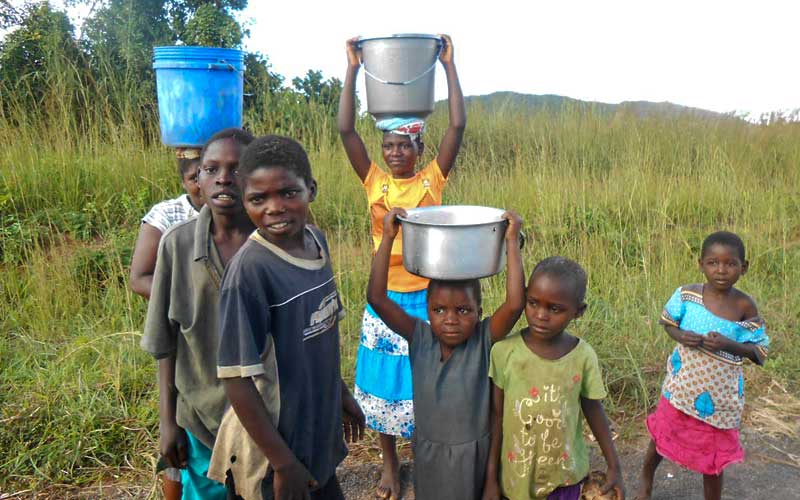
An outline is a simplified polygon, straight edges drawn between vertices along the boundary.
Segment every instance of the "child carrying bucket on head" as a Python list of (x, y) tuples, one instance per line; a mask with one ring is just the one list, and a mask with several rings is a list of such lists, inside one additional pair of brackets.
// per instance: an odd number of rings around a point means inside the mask
[[(444, 46), (439, 58), (447, 74), (448, 90), (449, 125), (439, 146), (437, 157), (418, 172), (414, 170), (425, 148), (421, 138), (425, 123), (419, 118), (395, 118), (378, 121), (377, 126), (383, 131), (382, 154), (389, 171), (385, 171), (369, 158), (365, 145), (355, 129), (355, 81), (361, 62), (356, 37), (346, 42), (348, 66), (339, 108), (338, 127), (345, 150), (352, 166), (366, 190), (371, 221), (373, 244), (376, 252), (381, 241), (384, 216), (394, 207), (414, 208), (441, 204), (442, 192), (459, 151), (466, 124), (465, 106), (453, 58), (453, 46), (449, 36), (442, 35)], [(355, 395), (366, 415), (368, 427), (379, 432), (383, 461), (383, 470), (377, 493), (380, 498), (399, 498), (399, 462), (396, 449), (396, 436), (411, 437), (414, 428), (411, 375), (407, 343), (387, 326), (368, 304), (363, 317), (361, 340), (356, 365)], [(401, 243), (399, 237), (391, 249), (388, 280), (389, 297), (410, 315), (427, 320), (426, 303), (427, 279), (412, 275), (403, 268)]]
[(508, 268), (505, 300), (491, 316), (482, 318), (480, 283), (477, 279), (456, 281), (430, 280), (427, 289), (427, 310), (430, 323), (408, 313), (387, 294), (387, 275), (390, 271), (390, 252), (399, 230), (397, 215), (406, 215), (404, 210), (395, 207), (384, 219), (382, 240), (374, 259), (367, 292), (368, 302), (381, 319), (403, 338), (410, 355), (413, 384), (416, 427), (413, 439), (414, 462), (414, 494), (420, 500), (480, 500), (484, 489), (490, 448), (490, 412), (491, 382), (487, 376), (492, 345), (504, 338), (515, 325), (524, 307), (524, 275), (519, 241), (522, 218), (510, 211), (502, 216), (509, 222), (505, 235)]
[(165, 200), (155, 205), (142, 219), (134, 251), (132, 256), (129, 283), (132, 290), (139, 295), (149, 299), (159, 242), (164, 232), (173, 225), (196, 216), (205, 202), (200, 191), (200, 187), (197, 183), (197, 176), (200, 163), (200, 149), (194, 148), (179, 148), (176, 152), (178, 163), (178, 171), (185, 194), (173, 199)]
[(748, 359), (761, 366), (765, 362), (769, 340), (753, 299), (733, 286), (748, 269), (744, 244), (738, 236), (721, 230), (710, 235), (702, 243), (699, 265), (707, 283), (686, 285), (678, 288), (666, 304), (659, 320), (670, 337), (679, 342), (667, 360), (667, 374), (662, 387), (662, 396), (655, 411), (646, 420), (652, 439), (646, 454), (636, 499), (643, 500), (650, 498), (655, 471), (663, 457), (703, 475), (704, 499), (709, 500), (721, 498), (723, 471), (730, 464), (743, 461), (744, 455), (739, 439), (739, 429), (744, 402), (743, 360)]

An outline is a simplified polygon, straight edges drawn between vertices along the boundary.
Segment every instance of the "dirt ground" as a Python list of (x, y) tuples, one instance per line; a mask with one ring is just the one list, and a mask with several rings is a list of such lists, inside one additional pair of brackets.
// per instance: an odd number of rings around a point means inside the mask
[[(800, 499), (800, 400), (781, 386), (774, 384), (762, 386), (762, 395), (755, 399), (750, 411), (746, 412), (741, 437), (746, 456), (744, 463), (732, 465), (725, 472), (723, 500), (777, 500)], [(84, 488), (53, 486), (44, 491), (0, 492), (0, 500), (20, 499), (99, 500), (147, 500), (159, 498), (156, 485), (150, 477), (140, 474), (134, 478), (124, 476), (105, 484)], [(340, 467), (337, 473), (347, 500), (373, 500), (375, 488), (380, 474), (379, 449), (373, 435), (364, 441), (351, 447), (351, 454)], [(657, 471), (652, 500), (668, 500), (675, 499), (702, 500), (702, 477), (664, 460)], [(617, 430), (624, 430), (625, 440), (616, 444), (621, 459), (628, 498), (632, 499), (638, 484), (638, 476), (648, 441), (641, 418), (636, 417), (629, 424), (618, 424)], [(410, 445), (407, 441), (400, 444), (400, 452), (403, 463), (401, 474), (404, 500), (415, 500), (412, 484), (412, 466)], [(604, 464), (598, 448), (592, 445), (592, 469), (604, 470)]]
[[(746, 453), (745, 463), (730, 466), (725, 473), (723, 499), (738, 500), (784, 500), (800, 498), (800, 440), (761, 435), (756, 430), (742, 430), (742, 440)], [(665, 460), (657, 471), (652, 500), (684, 499), (689, 500), (702, 500), (702, 476), (681, 468)], [(380, 474), (379, 464), (357, 464), (341, 467), (339, 477), (348, 500), (372, 500), (374, 489)], [(647, 442), (643, 438), (641, 442), (619, 446), (624, 474), (627, 498), (632, 498), (638, 483), (638, 476)], [(404, 500), (415, 500), (411, 484), (412, 466), (408, 461), (401, 470)], [(604, 464), (598, 451), (593, 449), (593, 468), (602, 469)]]

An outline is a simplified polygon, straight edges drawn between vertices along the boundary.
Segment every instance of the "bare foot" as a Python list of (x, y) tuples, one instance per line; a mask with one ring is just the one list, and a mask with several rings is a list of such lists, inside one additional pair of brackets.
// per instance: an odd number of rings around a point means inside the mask
[(387, 500), (400, 500), (400, 494), (399, 467), (397, 463), (389, 460), (385, 461), (379, 484), (376, 490), (376, 497)]

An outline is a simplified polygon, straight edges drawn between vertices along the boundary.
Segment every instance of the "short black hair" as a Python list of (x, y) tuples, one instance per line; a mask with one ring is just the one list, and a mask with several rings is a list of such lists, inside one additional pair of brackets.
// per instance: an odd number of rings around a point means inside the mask
[(545, 274), (563, 281), (567, 282), (572, 290), (577, 304), (582, 304), (585, 298), (587, 287), (587, 273), (577, 262), (568, 258), (561, 256), (552, 256), (544, 259), (536, 265), (530, 277), (531, 283), (537, 274)]
[(193, 170), (196, 173), (200, 166), (201, 162), (201, 158), (199, 157), (197, 158), (181, 158), (177, 160), (178, 169), (177, 167), (178, 174), (182, 178), (188, 172)]
[(706, 237), (702, 245), (700, 257), (702, 260), (712, 245), (723, 245), (735, 249), (743, 263), (746, 259), (745, 246), (741, 238), (734, 233), (726, 231), (717, 231)]
[(219, 131), (212, 135), (204, 144), (201, 151), (200, 160), (202, 160), (209, 146), (215, 142), (226, 139), (232, 139), (236, 142), (243, 148), (250, 144), (254, 140), (254, 136), (249, 132), (241, 128), (231, 127)]
[(482, 295), (480, 283), (479, 279), (459, 280), (448, 280), (430, 279), (427, 289), (428, 293), (428, 297), (430, 297), (430, 293), (437, 288), (440, 287), (468, 288), (472, 290), (473, 295), (476, 300), (478, 307), (481, 307), (482, 301)]
[(246, 179), (255, 171), (261, 168), (282, 167), (292, 172), (298, 177), (303, 179), (309, 188), (313, 182), (313, 178), (310, 163), (306, 152), (300, 143), (288, 137), (275, 135), (266, 135), (256, 139), (245, 149), (240, 158), (239, 171), (240, 178)]

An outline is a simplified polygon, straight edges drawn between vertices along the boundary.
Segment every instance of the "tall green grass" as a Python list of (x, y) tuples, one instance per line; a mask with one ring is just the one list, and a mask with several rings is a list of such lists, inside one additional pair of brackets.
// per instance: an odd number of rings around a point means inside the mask
[[(509, 106), (492, 112), (472, 105), (464, 145), (445, 193), (445, 202), (509, 207), (523, 215), (530, 240), (523, 253), (527, 271), (542, 257), (561, 253), (584, 264), (590, 276), (587, 314), (571, 327), (599, 352), (610, 394), (607, 404), (614, 419), (639, 418), (655, 400), (671, 341), (655, 322), (661, 307), (676, 286), (702, 279), (695, 265), (700, 244), (706, 233), (722, 228), (739, 232), (746, 242), (752, 267), (740, 286), (754, 296), (769, 324), (773, 341), (772, 356), (764, 370), (746, 369), (749, 382), (775, 377), (795, 384), (800, 372), (800, 348), (790, 340), (799, 327), (800, 226), (800, 126), (782, 123), (759, 127), (734, 120), (711, 121), (692, 117), (644, 118), (622, 113), (613, 116), (569, 109), (531, 114)], [(58, 96), (81, 94), (82, 82), (53, 81), (53, 94), (37, 112), (17, 105), (11, 92), (0, 92), (0, 259), (0, 492), (21, 488), (39, 489), (55, 483), (89, 484), (116, 474), (149, 474), (154, 464), (157, 435), (157, 399), (154, 362), (137, 348), (147, 304), (126, 287), (129, 260), (140, 218), (153, 203), (180, 193), (171, 152), (158, 144), (151, 110), (138, 105), (123, 110), (98, 95), (69, 100)], [(247, 116), (248, 126), (257, 133), (278, 132), (298, 137), (310, 152), (321, 194), (312, 206), (314, 220), (327, 234), (347, 316), (342, 326), (343, 373), (352, 381), (370, 254), (365, 196), (339, 145), (330, 109), (275, 95), (268, 116)], [(429, 123), (425, 161), (433, 158), (447, 118), (438, 111)], [(484, 280), (487, 312), (502, 300), (503, 275)], [(380, 159), (379, 137), (366, 118), (359, 125), (373, 158)]]

